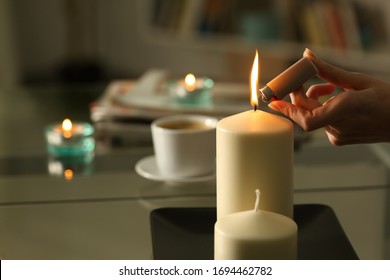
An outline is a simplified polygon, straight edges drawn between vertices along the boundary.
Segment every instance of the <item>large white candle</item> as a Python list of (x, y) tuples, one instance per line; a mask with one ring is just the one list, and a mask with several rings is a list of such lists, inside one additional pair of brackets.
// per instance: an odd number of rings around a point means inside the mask
[(225, 216), (217, 221), (215, 225), (214, 250), (214, 258), (217, 260), (233, 260), (256, 259), (297, 259), (297, 225), (293, 220), (283, 215), (266, 211), (259, 210), (258, 204), (260, 195), (258, 189), (255, 209), (247, 211), (230, 214)]
[(217, 148), (216, 152), (217, 160), (217, 213), (218, 219), (227, 214), (248, 210), (253, 204), (253, 192), (259, 187), (264, 198), (261, 209), (279, 213), (292, 218), (293, 214), (293, 125), (289, 120), (260, 110), (255, 111), (251, 110), (219, 120), (217, 127)]
[[(217, 185), (217, 213), (218, 219), (227, 214), (251, 209), (253, 192), (259, 187), (265, 198), (262, 204), (262, 209), (282, 214), (292, 218), (293, 213), (293, 125), (291, 121), (276, 115), (255, 109), (224, 118), (217, 123), (217, 148), (216, 152), (217, 160), (216, 167)], [(252, 70), (251, 87), (252, 102), (255, 107), (257, 103), (258, 57), (257, 52)]]

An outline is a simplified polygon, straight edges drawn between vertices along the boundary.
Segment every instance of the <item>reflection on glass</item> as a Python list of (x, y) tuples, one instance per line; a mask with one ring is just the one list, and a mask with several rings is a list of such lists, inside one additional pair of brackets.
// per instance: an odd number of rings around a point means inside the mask
[(93, 165), (94, 155), (92, 154), (76, 157), (58, 157), (50, 156), (48, 159), (48, 173), (53, 176), (63, 177), (65, 179), (69, 181), (73, 179), (76, 175), (88, 175), (92, 173), (93, 169)]

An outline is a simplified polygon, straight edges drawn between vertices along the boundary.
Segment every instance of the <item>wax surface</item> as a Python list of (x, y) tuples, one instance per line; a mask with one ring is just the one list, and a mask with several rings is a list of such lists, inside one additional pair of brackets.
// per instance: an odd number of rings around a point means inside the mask
[(262, 259), (297, 259), (297, 226), (293, 220), (283, 215), (261, 210), (259, 211), (250, 210), (227, 215), (217, 221), (215, 225), (215, 259), (223, 260)]
[(217, 215), (218, 219), (227, 214), (249, 210), (253, 208), (253, 194), (256, 188), (260, 189), (262, 196), (261, 209), (282, 214), (292, 218), (293, 214), (293, 125), (289, 120), (260, 110), (255, 111), (251, 110), (221, 119), (217, 126)]

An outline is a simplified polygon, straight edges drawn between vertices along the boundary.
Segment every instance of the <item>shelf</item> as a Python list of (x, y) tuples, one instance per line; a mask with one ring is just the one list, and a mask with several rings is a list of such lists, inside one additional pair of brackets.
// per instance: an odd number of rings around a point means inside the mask
[[(165, 48), (169, 48), (173, 50), (184, 50), (224, 54), (227, 56), (237, 55), (242, 56), (252, 56), (255, 49), (259, 50), (260, 56), (267, 58), (283, 60), (289, 65), (301, 57), (305, 48), (310, 48), (326, 61), (352, 71), (360, 72), (375, 76), (384, 79), (390, 79), (390, 67), (390, 53), (386, 50), (390, 45), (387, 45), (387, 38), (379, 39), (384, 44), (366, 49), (362, 47), (341, 48), (330, 45), (322, 45), (307, 41), (303, 42), (290, 37), (293, 32), (289, 30), (287, 35), (283, 34), (279, 39), (250, 39), (238, 33), (220, 32), (203, 33), (198, 30), (190, 30), (191, 32), (184, 33), (180, 30), (174, 28), (156, 24), (153, 20), (152, 10), (156, 13), (154, 5), (159, 0), (151, 0), (147, 1), (139, 1), (139, 17), (140, 35), (147, 43)], [(284, 26), (288, 25), (292, 15), (291, 14), (303, 5), (309, 5), (308, 2), (301, 0), (295, 0), (296, 7), (283, 1), (276, 1), (272, 8), (280, 16), (285, 16), (282, 21)], [(331, 3), (342, 3), (352, 9), (352, 5), (356, 5), (356, 0), (340, 1), (321, 1), (317, 0), (315, 7), (309, 7), (317, 10), (323, 7), (324, 3), (331, 5)], [(373, 15), (383, 4), (383, 8), (390, 7), (383, 1), (378, 0), (374, 2), (375, 6), (369, 1), (358, 1), (360, 5), (364, 4), (364, 7), (368, 7), (369, 2)], [(231, 7), (235, 7), (233, 3), (237, 4), (235, 0), (229, 0)], [(357, 26), (352, 26), (353, 32), (358, 33)], [(190, 3), (191, 0), (187, 0), (186, 3)], [(296, 21), (297, 16), (294, 15)], [(297, 22), (290, 22), (292, 24)]]
[(262, 41), (252, 42), (239, 37), (222, 35), (206, 38), (198, 36), (194, 36), (190, 38), (183, 38), (171, 34), (152, 31), (144, 35), (144, 39), (155, 45), (168, 48), (179, 49), (186, 49), (196, 51), (223, 52), (229, 54), (253, 55), (255, 49), (259, 50), (260, 56), (264, 56), (277, 57), (288, 62), (292, 62), (299, 59), (306, 48), (310, 48), (323, 59), (328, 62), (348, 70), (361, 72), (379, 77), (385, 79), (389, 79), (390, 69), (387, 65), (390, 65), (390, 53), (355, 50), (339, 50), (328, 47), (320, 47), (301, 43), (282, 41), (266, 42)]

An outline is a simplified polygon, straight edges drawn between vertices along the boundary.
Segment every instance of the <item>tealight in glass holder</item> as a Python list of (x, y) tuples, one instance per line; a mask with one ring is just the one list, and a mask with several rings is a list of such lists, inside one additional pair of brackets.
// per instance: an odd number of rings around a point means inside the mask
[(206, 106), (212, 104), (212, 96), (211, 89), (213, 88), (214, 84), (213, 80), (205, 77), (201, 78), (197, 78), (192, 74), (188, 74), (184, 80), (173, 80), (168, 82), (168, 89), (170, 98), (176, 103), (181, 105), (185, 105)]
[(90, 154), (94, 152), (95, 146), (95, 140), (93, 136), (94, 130), (93, 126), (91, 124), (84, 122), (76, 123), (72, 124), (72, 123), (69, 119), (65, 119), (62, 124), (54, 124), (48, 125), (45, 129), (45, 134), (47, 146), (47, 150), (50, 155), (55, 156), (62, 157), (81, 156)]

